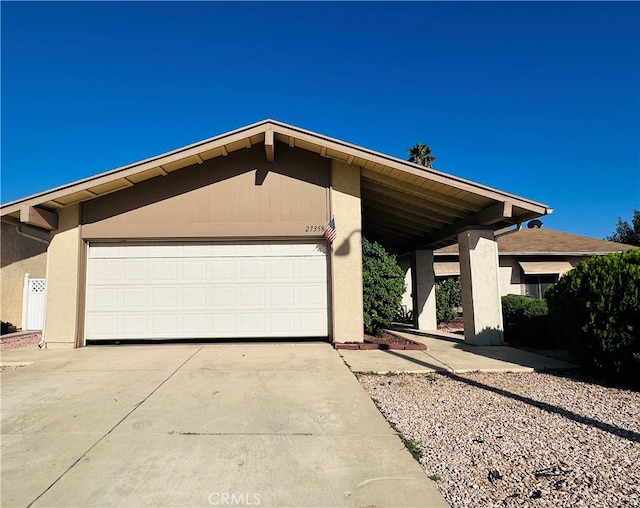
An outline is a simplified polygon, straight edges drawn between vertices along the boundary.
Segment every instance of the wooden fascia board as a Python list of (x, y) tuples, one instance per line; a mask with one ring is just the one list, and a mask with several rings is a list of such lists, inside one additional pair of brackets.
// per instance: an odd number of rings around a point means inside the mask
[(36, 206), (23, 205), (20, 210), (20, 222), (51, 231), (58, 228), (58, 217), (57, 213), (45, 210)]

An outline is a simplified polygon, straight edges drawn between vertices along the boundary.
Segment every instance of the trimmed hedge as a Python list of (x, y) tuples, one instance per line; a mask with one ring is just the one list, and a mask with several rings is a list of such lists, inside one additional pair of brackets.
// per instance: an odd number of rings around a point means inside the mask
[(640, 383), (640, 248), (630, 251), (593, 257), (583, 261), (561, 278), (557, 285), (546, 292), (553, 332), (566, 343), (571, 354), (584, 366), (595, 369), (604, 374), (623, 377)]
[(519, 295), (507, 295), (502, 297), (502, 307), (504, 327), (504, 338), (508, 343), (537, 348), (553, 348), (558, 347), (550, 331), (550, 326), (546, 301)]
[(362, 242), (363, 262), (363, 283), (364, 325), (365, 333), (377, 336), (381, 335), (384, 328), (388, 327), (400, 310), (402, 296), (405, 290), (404, 272), (394, 257), (387, 252), (382, 246), (375, 242), (371, 242), (363, 238)]
[(435, 291), (436, 301), (436, 314), (437, 322), (440, 323), (447, 321), (452, 321), (458, 317), (457, 308), (462, 306), (462, 299), (460, 285), (454, 278), (448, 278), (440, 282), (436, 283)]

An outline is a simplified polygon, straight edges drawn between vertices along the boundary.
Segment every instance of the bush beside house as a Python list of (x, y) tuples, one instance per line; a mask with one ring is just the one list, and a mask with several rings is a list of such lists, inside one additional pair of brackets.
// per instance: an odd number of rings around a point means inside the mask
[(580, 263), (553, 287), (548, 289), (546, 294), (553, 333), (564, 341), (573, 357), (586, 367), (593, 368), (603, 373), (623, 377), (640, 383), (640, 248), (625, 252), (590, 258)]
[(457, 309), (462, 306), (462, 296), (459, 282), (453, 278), (448, 278), (440, 282), (436, 283), (435, 291), (436, 301), (436, 318), (438, 323), (455, 320), (458, 316)]
[(380, 336), (384, 328), (388, 327), (400, 309), (402, 296), (405, 290), (404, 273), (394, 257), (387, 252), (382, 246), (375, 242), (371, 242), (364, 238), (362, 242), (363, 266), (364, 332), (371, 335)]
[(504, 327), (504, 339), (511, 344), (539, 348), (554, 348), (558, 346), (551, 333), (550, 328), (547, 305), (546, 301), (519, 295), (507, 295), (502, 297), (502, 307)]

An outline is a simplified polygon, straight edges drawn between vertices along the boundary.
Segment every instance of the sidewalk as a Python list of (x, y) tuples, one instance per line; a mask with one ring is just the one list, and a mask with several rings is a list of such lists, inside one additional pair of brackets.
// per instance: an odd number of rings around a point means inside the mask
[(576, 368), (573, 364), (561, 361), (507, 346), (474, 346), (466, 344), (460, 335), (439, 331), (400, 331), (394, 330), (393, 333), (426, 345), (427, 351), (365, 350), (337, 350), (352, 372), (369, 372), (380, 373), (401, 372), (410, 373), (443, 372), (460, 373), (476, 371), (489, 372), (528, 372)]

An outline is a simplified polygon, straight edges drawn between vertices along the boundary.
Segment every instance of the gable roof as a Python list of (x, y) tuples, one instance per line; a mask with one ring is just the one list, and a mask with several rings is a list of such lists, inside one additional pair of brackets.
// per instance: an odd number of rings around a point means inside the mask
[[(398, 253), (421, 247), (437, 248), (454, 243), (458, 233), (466, 227), (475, 225), (499, 228), (526, 221), (553, 212), (548, 206), (540, 203), (345, 142), (273, 120), (265, 120), (260, 122), (156, 156), (4, 204), (0, 208), (3, 222), (21, 222), (55, 230), (55, 213), (58, 209), (130, 187), (148, 179), (160, 176), (260, 144), (264, 144), (267, 160), (273, 160), (277, 155), (276, 142), (285, 143), (291, 147), (303, 149), (336, 161), (361, 167), (361, 191), (364, 234)], [(33, 219), (41, 216), (52, 217), (51, 222)]]
[[(511, 230), (496, 236), (499, 254), (504, 255), (570, 255), (583, 256), (596, 255), (629, 250), (637, 247), (619, 243), (543, 228), (526, 228), (518, 230)], [(458, 244), (437, 250), (434, 254), (439, 256), (448, 255), (458, 255)]]

